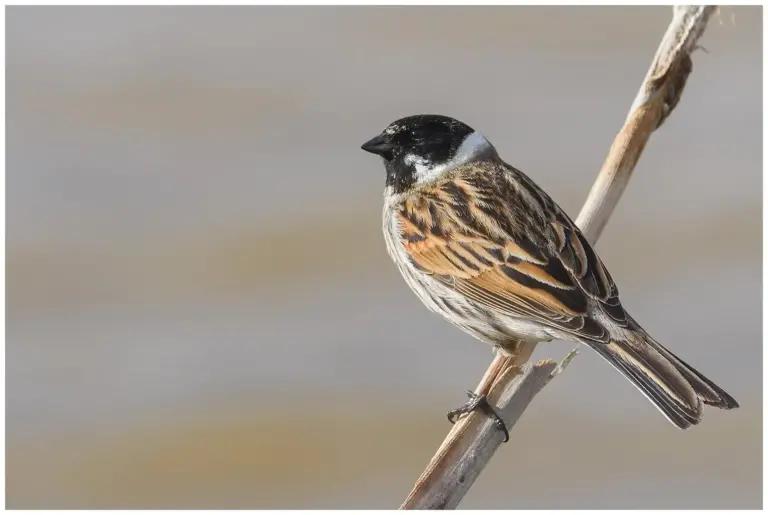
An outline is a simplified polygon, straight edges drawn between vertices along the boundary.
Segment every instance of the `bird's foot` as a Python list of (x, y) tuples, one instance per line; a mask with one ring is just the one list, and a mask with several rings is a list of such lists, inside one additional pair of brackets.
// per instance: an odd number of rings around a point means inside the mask
[(453, 424), (457, 421), (460, 415), (472, 412), (479, 409), (489, 417), (495, 424), (498, 429), (504, 433), (504, 442), (509, 441), (509, 434), (505, 423), (488, 402), (485, 395), (478, 395), (468, 389), (467, 393), (470, 399), (467, 403), (456, 409), (452, 410), (447, 413), (448, 420)]

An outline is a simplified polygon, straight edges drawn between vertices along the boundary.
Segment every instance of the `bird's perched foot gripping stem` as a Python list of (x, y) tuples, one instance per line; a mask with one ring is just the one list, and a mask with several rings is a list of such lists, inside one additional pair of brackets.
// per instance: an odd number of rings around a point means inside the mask
[(509, 434), (505, 423), (488, 402), (486, 395), (479, 395), (467, 389), (467, 394), (471, 399), (459, 408), (452, 410), (447, 413), (448, 420), (453, 424), (457, 421), (460, 415), (478, 410), (483, 411), (489, 418), (493, 420), (498, 429), (504, 433), (504, 442), (509, 441)]

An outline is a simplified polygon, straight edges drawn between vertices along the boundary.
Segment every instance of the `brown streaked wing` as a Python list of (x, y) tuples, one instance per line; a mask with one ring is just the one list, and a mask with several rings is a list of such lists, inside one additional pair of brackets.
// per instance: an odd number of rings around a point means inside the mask
[(559, 260), (568, 270), (576, 280), (585, 293), (595, 300), (605, 313), (618, 324), (625, 327), (628, 325), (626, 314), (619, 300), (617, 287), (603, 264), (579, 229), (568, 219), (563, 216), (560, 220), (551, 222), (557, 241)]
[[(574, 256), (569, 264), (557, 256), (547, 256), (545, 251), (534, 257), (521, 249), (531, 247), (532, 242), (507, 241), (494, 241), (479, 234), (467, 234), (466, 227), (459, 227), (453, 222), (455, 213), (445, 212), (453, 209), (449, 203), (433, 201), (422, 207), (428, 210), (429, 214), (416, 213), (415, 202), (399, 212), (401, 241), (413, 264), (426, 273), (481, 305), (512, 316), (532, 319), (544, 325), (568, 332), (580, 337), (601, 341), (606, 340), (605, 330), (588, 317), (588, 296), (572, 271), (582, 272), (583, 266), (579, 265), (580, 248), (569, 250)], [(440, 223), (440, 230), (434, 231), (431, 223)], [(570, 238), (564, 238), (565, 246), (570, 246)]]

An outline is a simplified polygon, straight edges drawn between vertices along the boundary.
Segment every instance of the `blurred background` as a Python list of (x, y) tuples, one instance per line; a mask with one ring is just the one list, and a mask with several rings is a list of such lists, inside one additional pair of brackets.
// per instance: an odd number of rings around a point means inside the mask
[[(530, 175), (575, 217), (629, 108), (672, 13), (669, 7), (640, 8), (156, 7), (13, 7), (6, 9), (7, 205), (7, 504), (16, 508), (397, 508), (450, 428), (444, 412), (461, 404), (492, 359), (491, 350), (428, 312), (408, 289), (387, 256), (380, 229), (384, 173), (379, 161), (358, 147), (396, 118), (425, 111), (451, 115), (484, 132), (506, 159)], [(728, 413), (709, 408), (700, 427), (678, 432), (623, 378), (587, 349), (535, 401), (463, 502), (463, 508), (758, 508), (761, 504), (761, 176), (762, 8), (725, 8), (711, 20), (680, 105), (647, 147), (630, 185), (598, 246), (620, 288), (625, 305), (655, 337), (733, 394), (743, 407)], [(537, 350), (537, 356), (560, 358), (571, 344), (553, 343)]]

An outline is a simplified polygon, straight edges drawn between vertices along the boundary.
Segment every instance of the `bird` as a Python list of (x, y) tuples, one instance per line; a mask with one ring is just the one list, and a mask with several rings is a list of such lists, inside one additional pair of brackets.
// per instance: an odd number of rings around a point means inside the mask
[[(720, 387), (652, 338), (622, 306), (617, 286), (595, 250), (566, 212), (527, 175), (504, 161), (488, 139), (461, 121), (444, 115), (422, 114), (398, 119), (360, 147), (364, 151), (380, 156), (386, 172), (383, 214), (383, 230), (387, 251), (410, 288), (428, 309), (439, 314), (460, 329), (505, 354), (513, 355), (522, 343), (538, 344), (556, 339), (585, 344), (614, 367), (656, 406), (671, 423), (684, 430), (700, 422), (704, 404), (723, 409), (737, 408), (740, 404)], [(504, 433), (505, 441), (510, 437), (503, 422), (484, 396), (470, 393), (471, 401), (448, 414), (448, 419), (482, 408)]]

